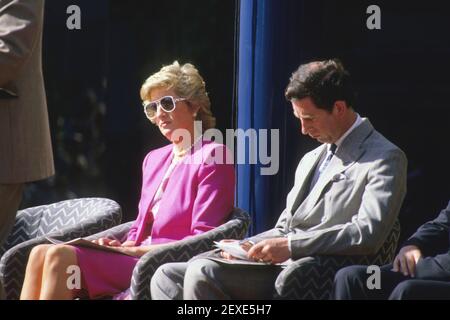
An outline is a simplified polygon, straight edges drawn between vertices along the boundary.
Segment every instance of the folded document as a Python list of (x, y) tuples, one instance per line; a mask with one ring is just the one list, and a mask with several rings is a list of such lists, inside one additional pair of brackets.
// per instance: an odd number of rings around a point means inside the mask
[(246, 251), (241, 247), (240, 242), (241, 241), (233, 241), (227, 242), (222, 241), (220, 242), (214, 242), (216, 247), (222, 250), (223, 251), (228, 253), (234, 257), (240, 259), (245, 260), (249, 260), (247, 256), (247, 251)]

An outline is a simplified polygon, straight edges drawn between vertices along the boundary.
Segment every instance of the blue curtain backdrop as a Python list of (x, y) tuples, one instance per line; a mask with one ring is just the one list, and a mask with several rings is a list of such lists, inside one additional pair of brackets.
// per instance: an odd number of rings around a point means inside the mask
[[(303, 154), (319, 144), (299, 133), (299, 122), (293, 117), (290, 104), (284, 100), (283, 93), (292, 72), (303, 62), (339, 57), (352, 75), (357, 91), (356, 111), (368, 118), (380, 132), (405, 151), (408, 157), (408, 190), (400, 216), (402, 227), (401, 243), (424, 222), (434, 218), (439, 210), (448, 203), (448, 171), (443, 170), (448, 153), (447, 141), (448, 113), (449, 62), (448, 57), (450, 43), (447, 38), (442, 38), (442, 32), (450, 28), (443, 2), (433, 1), (416, 3), (408, 1), (377, 1), (382, 10), (382, 29), (374, 31), (366, 28), (367, 7), (372, 1), (350, 0), (345, 2), (334, 0), (240, 0), (238, 7), (236, 86), (236, 127), (243, 129), (280, 129), (279, 173), (273, 176), (260, 176), (260, 164), (247, 164), (237, 165), (237, 205), (248, 211), (253, 219), (251, 234), (263, 231), (272, 227), (285, 205), (286, 196), (293, 184), (295, 167)], [(441, 115), (433, 119), (433, 125), (424, 130), (413, 130), (423, 127), (423, 112), (425, 108), (429, 114)], [(248, 150), (236, 150), (238, 156), (248, 152)], [(428, 153), (429, 145), (430, 141), (434, 141), (433, 149)]]
[[(253, 219), (250, 234), (258, 233), (272, 227), (285, 205), (285, 198), (293, 182), (293, 177), (288, 177), (288, 172), (292, 172), (292, 167), (296, 161), (293, 156), (296, 146), (290, 145), (287, 141), (293, 142), (298, 133), (295, 129), (296, 123), (293, 119), (290, 105), (284, 98), (284, 91), (291, 73), (298, 64), (299, 58), (298, 44), (290, 35), (289, 29), (294, 26), (296, 20), (290, 18), (294, 12), (301, 12), (301, 1), (248, 0), (241, 0), (239, 4), (239, 10), (237, 82), (237, 128), (245, 130), (252, 129), (280, 129), (280, 141), (271, 141), (280, 145), (280, 153), (272, 156), (272, 161), (278, 161), (280, 165), (277, 175), (261, 175), (261, 165), (259, 157), (256, 164), (249, 164), (250, 148), (248, 139), (245, 149), (236, 150), (237, 159), (245, 153), (246, 164), (237, 164), (237, 205), (250, 213)], [(287, 149), (290, 149), (289, 159), (285, 158)], [(270, 139), (268, 139), (267, 148), (270, 154)]]

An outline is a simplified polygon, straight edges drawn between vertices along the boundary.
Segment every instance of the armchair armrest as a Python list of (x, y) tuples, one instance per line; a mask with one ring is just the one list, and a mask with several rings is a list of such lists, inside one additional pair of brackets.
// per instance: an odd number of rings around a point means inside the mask
[(150, 281), (155, 271), (160, 265), (171, 262), (184, 262), (201, 253), (212, 249), (214, 241), (219, 241), (223, 239), (241, 239), (245, 236), (249, 223), (250, 219), (247, 213), (239, 209), (236, 209), (231, 220), (216, 228), (205, 233), (182, 240), (163, 245), (149, 252), (142, 256), (134, 269), (131, 284), (131, 298), (134, 300), (147, 300), (151, 299), (150, 294)]

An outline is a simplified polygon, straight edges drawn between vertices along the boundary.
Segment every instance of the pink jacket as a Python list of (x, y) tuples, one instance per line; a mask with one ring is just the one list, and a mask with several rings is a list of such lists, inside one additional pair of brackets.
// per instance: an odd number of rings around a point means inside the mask
[(207, 160), (216, 159), (218, 154), (222, 154), (225, 163), (225, 154), (231, 157), (227, 148), (223, 145), (208, 141), (204, 141), (200, 149), (187, 154), (182, 162), (177, 165), (171, 175), (160, 203), (159, 210), (153, 222), (153, 216), (149, 210), (152, 206), (153, 198), (172, 159), (172, 144), (149, 152), (143, 162), (143, 181), (138, 216), (128, 234), (127, 240), (134, 240), (137, 246), (151, 234), (151, 244), (163, 243), (181, 239), (208, 231), (220, 225), (226, 221), (234, 206), (234, 193), (235, 181), (234, 168), (233, 164), (222, 164)]

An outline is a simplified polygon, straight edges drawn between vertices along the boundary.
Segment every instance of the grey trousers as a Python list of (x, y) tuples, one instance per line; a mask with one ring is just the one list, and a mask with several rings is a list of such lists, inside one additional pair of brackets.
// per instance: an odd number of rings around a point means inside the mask
[(220, 262), (206, 258), (201, 258), (183, 263), (168, 263), (158, 268), (151, 280), (151, 291), (152, 299), (157, 300), (165, 300), (169, 299), (182, 300), (214, 300), (237, 299), (273, 299), (275, 291), (275, 281), (277, 277), (282, 270), (282, 266), (264, 265), (230, 264)]
[[(0, 184), (0, 248), (8, 237), (14, 225), (16, 216), (20, 203), (22, 199), (22, 195), (24, 184)], [(0, 282), (0, 299), (4, 299), (4, 293), (3, 288)]]
[(449, 270), (444, 270), (436, 257), (426, 257), (419, 260), (416, 266), (416, 278), (412, 278), (405, 276), (401, 273), (392, 271), (392, 264), (386, 265), (381, 267), (380, 279), (381, 289), (368, 289), (366, 281), (369, 276), (367, 272), (367, 266), (356, 265), (346, 267), (338, 271), (335, 277), (331, 298), (337, 300), (361, 300), (365, 299), (382, 300), (388, 299), (391, 300), (416, 300), (431, 299), (435, 300), (446, 299), (450, 299), (450, 275)]

